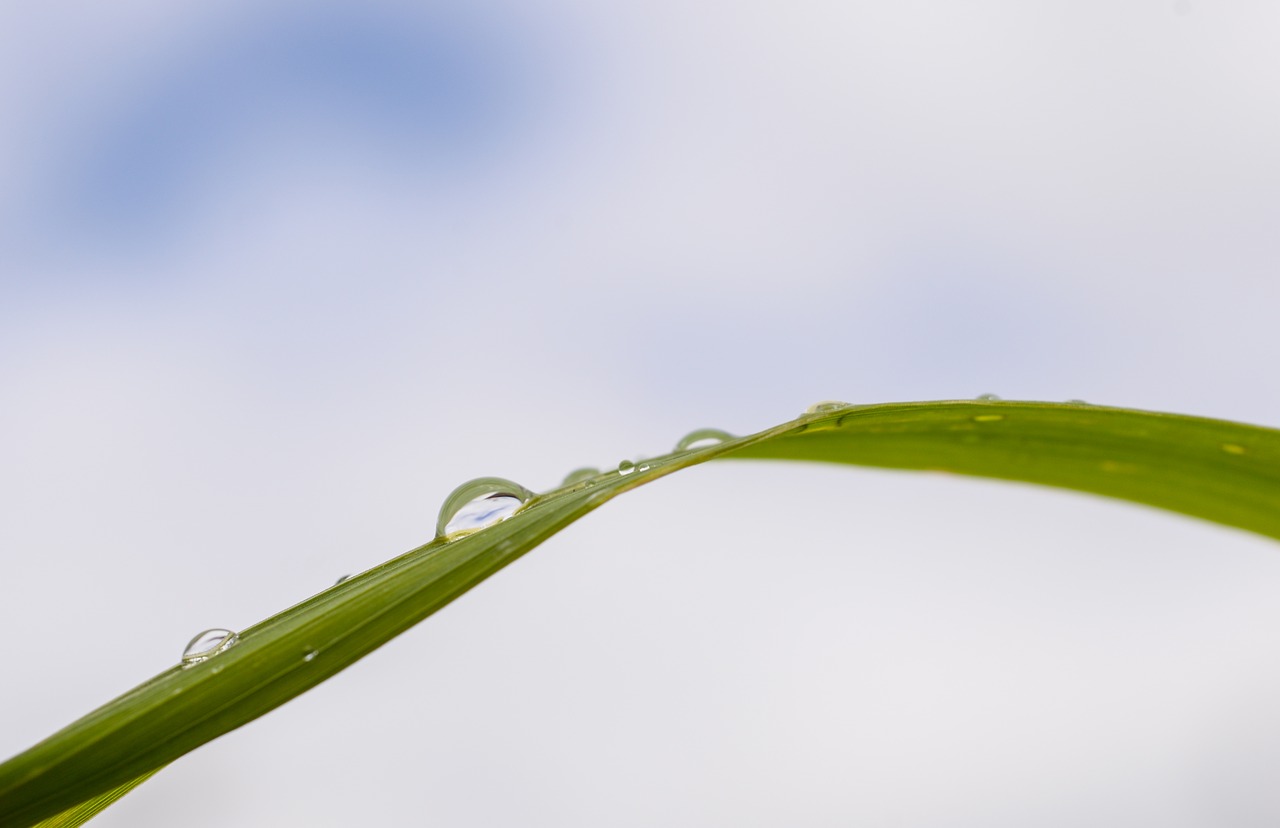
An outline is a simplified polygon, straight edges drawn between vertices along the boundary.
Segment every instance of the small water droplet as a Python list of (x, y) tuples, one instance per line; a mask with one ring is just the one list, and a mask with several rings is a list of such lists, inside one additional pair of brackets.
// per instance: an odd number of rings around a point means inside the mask
[(600, 470), (593, 467), (582, 467), (572, 471), (567, 475), (562, 482), (561, 486), (568, 486), (596, 477), (600, 474)]
[(674, 449), (677, 452), (709, 447), (734, 439), (734, 435), (719, 429), (709, 428), (703, 428), (692, 431), (679, 440)]
[(1088, 406), (1093, 405), (1085, 400), (1079, 399), (1069, 399), (1065, 401), (1065, 404), (1083, 406)]
[(1246, 448), (1238, 444), (1224, 443), (1221, 446), (1221, 450), (1227, 453), (1235, 455), (1242, 455), (1246, 453)]
[(975, 399), (978, 401), (1000, 401), (1001, 399), (998, 395), (990, 393), (979, 394)]
[(638, 465), (636, 471), (643, 472), (648, 471), (651, 467), (649, 464), (645, 463), (644, 464)]
[(353, 576), (350, 574), (346, 574), (339, 577), (334, 583), (335, 586), (348, 580)]
[(184, 666), (189, 666), (205, 661), (226, 650), (238, 642), (238, 634), (230, 630), (218, 628), (206, 630), (200, 633), (191, 640), (183, 651), (182, 662)]
[(851, 407), (851, 403), (840, 401), (829, 400), (819, 402), (812, 405), (807, 408), (804, 413), (807, 415), (812, 414), (827, 413)]
[(623, 459), (625, 460), (620, 461), (618, 465), (618, 473), (623, 476), (629, 475), (636, 470), (636, 465), (632, 461)]
[(451, 537), (480, 530), (510, 517), (535, 496), (531, 491), (509, 480), (495, 477), (484, 477), (469, 481), (459, 486), (447, 497), (442, 505), (437, 522), (437, 537)]
[(1004, 419), (1004, 415), (996, 414), (986, 414), (982, 415), (977, 415), (972, 418), (976, 422), (996, 422)]
[(305, 662), (309, 662), (313, 660), (319, 654), (317, 650), (309, 650), (304, 654), (303, 659)]

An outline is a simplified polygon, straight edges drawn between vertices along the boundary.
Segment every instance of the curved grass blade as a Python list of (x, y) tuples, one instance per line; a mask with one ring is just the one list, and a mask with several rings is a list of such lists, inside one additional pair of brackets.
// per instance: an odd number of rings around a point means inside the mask
[(906, 469), (940, 471), (1049, 485), (1133, 501), (1280, 538), (1280, 430), (1211, 419), (1096, 406), (1043, 403), (958, 401), (946, 403), (887, 404), (846, 409), (743, 446), (734, 457), (809, 460)]
[(809, 460), (911, 469), (938, 470), (1057, 486), (1145, 503), (1280, 538), (1280, 431), (1216, 420), (1092, 406), (981, 401), (952, 401), (851, 407), (807, 416), (751, 436), (644, 462), (628, 474), (610, 473), (543, 495), (502, 523), (448, 542), (436, 540), (333, 587), (241, 633), (239, 643), (206, 662), (164, 672), (0, 766), (0, 825), (28, 826), (123, 785), (248, 722), (328, 678), (445, 605), (577, 519), (618, 494), (685, 467), (720, 457)]

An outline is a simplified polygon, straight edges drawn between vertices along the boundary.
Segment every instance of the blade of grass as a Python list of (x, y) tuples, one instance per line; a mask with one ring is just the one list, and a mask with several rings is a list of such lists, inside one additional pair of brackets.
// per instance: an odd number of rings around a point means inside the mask
[(893, 404), (852, 408), (826, 417), (803, 430), (793, 429), (765, 440), (752, 441), (733, 454), (736, 458), (809, 460), (919, 470), (930, 470), (1043, 484), (1137, 502), (1280, 538), (1280, 430), (1210, 419), (1096, 406), (1041, 403), (966, 402)]
[(176, 666), (82, 718), (0, 767), (0, 825), (27, 826), (136, 780), (189, 751), (256, 718), (328, 678), (445, 605), (566, 526), (618, 494), (688, 466), (716, 458), (813, 460), (908, 469), (936, 470), (1051, 485), (1144, 503), (1280, 538), (1280, 431), (1216, 420), (1101, 407), (1039, 403), (950, 401), (862, 406), (807, 416), (745, 438), (646, 462), (626, 476), (613, 473), (547, 494), (502, 523), (449, 542), (436, 540), (333, 587), (241, 633), (239, 644), (210, 660), (184, 669)]
[(89, 820), (139, 785), (158, 773), (163, 768), (157, 768), (104, 793), (94, 797), (50, 818), (40, 821), (34, 828), (76, 828)]

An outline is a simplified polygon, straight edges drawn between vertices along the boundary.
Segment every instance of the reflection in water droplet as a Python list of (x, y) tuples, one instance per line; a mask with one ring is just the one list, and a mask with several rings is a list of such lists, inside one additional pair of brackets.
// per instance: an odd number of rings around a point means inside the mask
[(303, 660), (306, 662), (310, 662), (318, 655), (318, 651), (314, 650), (308, 650), (304, 655)]
[(1242, 455), (1246, 453), (1246, 447), (1237, 444), (1225, 443), (1221, 445), (1221, 450), (1227, 453), (1235, 455)]
[(809, 406), (803, 414), (814, 414), (831, 412), (851, 407), (851, 404), (843, 401), (822, 401)]
[(625, 476), (631, 474), (636, 470), (636, 464), (629, 460), (621, 460), (618, 465), (618, 474)]
[(988, 393), (978, 395), (975, 399), (979, 401), (1000, 401), (1001, 399), (998, 395), (989, 393)]
[(346, 574), (339, 577), (334, 583), (335, 586), (348, 580), (353, 576), (350, 574)]
[(681, 438), (676, 445), (674, 450), (678, 452), (708, 447), (734, 439), (734, 435), (719, 429), (709, 428), (701, 428), (693, 431)]
[(205, 661), (226, 650), (237, 643), (238, 635), (230, 630), (218, 628), (202, 631), (190, 641), (184, 650), (182, 657), (182, 664), (186, 667)]
[(988, 414), (984, 415), (977, 415), (972, 418), (976, 422), (996, 422), (1004, 419), (1004, 415), (996, 414)]
[(593, 467), (583, 467), (572, 471), (566, 476), (562, 482), (561, 486), (567, 486), (596, 477), (600, 474), (600, 470)]
[(509, 480), (495, 477), (484, 477), (469, 481), (459, 486), (447, 497), (442, 505), (437, 522), (437, 537), (449, 537), (473, 532), (497, 523), (510, 517), (534, 496), (531, 491)]

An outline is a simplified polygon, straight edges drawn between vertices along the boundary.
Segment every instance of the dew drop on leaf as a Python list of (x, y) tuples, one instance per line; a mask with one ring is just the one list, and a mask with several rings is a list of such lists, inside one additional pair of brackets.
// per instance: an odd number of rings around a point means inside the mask
[(205, 661), (234, 646), (238, 640), (238, 635), (230, 630), (218, 628), (202, 631), (190, 641), (184, 650), (182, 657), (182, 665), (186, 667)]
[(583, 467), (574, 470), (567, 474), (561, 484), (563, 486), (569, 486), (595, 477), (600, 474), (600, 470), (593, 467)]
[(531, 491), (509, 480), (495, 477), (484, 477), (469, 481), (459, 486), (447, 497), (442, 505), (437, 522), (437, 537), (452, 537), (477, 531), (509, 518), (535, 496)]
[(1001, 399), (998, 395), (990, 393), (979, 394), (975, 399), (978, 401), (1000, 401)]
[(636, 470), (636, 464), (629, 460), (622, 460), (618, 465), (618, 473), (623, 476), (629, 475)]
[(843, 401), (833, 401), (829, 400), (816, 403), (810, 406), (805, 410), (804, 414), (815, 414), (831, 412), (851, 407), (851, 404)]
[(709, 447), (733, 439), (734, 436), (722, 430), (711, 428), (703, 428), (692, 431), (679, 440), (675, 447), (675, 451), (678, 452)]

